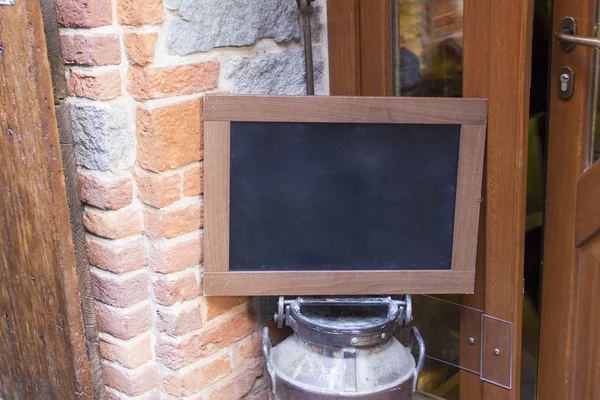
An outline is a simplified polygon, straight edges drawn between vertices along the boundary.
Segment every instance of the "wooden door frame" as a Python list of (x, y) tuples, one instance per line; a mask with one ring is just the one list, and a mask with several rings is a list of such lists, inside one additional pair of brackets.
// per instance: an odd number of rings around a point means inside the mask
[[(60, 398), (65, 396), (87, 399), (94, 399), (92, 370), (89, 343), (86, 339), (86, 329), (79, 288), (81, 277), (77, 268), (81, 263), (75, 254), (70, 223), (66, 184), (63, 170), (64, 144), (59, 136), (46, 41), (49, 26), (54, 26), (57, 40), (58, 33), (53, 2), (24, 0), (9, 6), (0, 6), (0, 37), (3, 41), (3, 52), (0, 56), (0, 88), (0, 139), (4, 163), (0, 177), (0, 186), (8, 189), (1, 200), (3, 214), (0, 239), (3, 257), (0, 267), (8, 276), (0, 277), (3, 282), (0, 298), (0, 306), (4, 312), (0, 324), (0, 350), (6, 358), (0, 370), (0, 395), (33, 398)], [(50, 11), (55, 17), (47, 17), (47, 26), (42, 21), (42, 12), (47, 16)]]
[[(593, 391), (598, 389), (598, 364), (593, 359), (599, 355), (598, 338), (590, 337), (590, 333), (597, 335), (600, 328), (598, 318), (587, 319), (591, 312), (590, 306), (600, 300), (597, 288), (593, 285), (598, 282), (597, 272), (584, 266), (598, 260), (599, 239), (595, 230), (599, 223), (600, 207), (598, 200), (598, 186), (588, 183), (599, 179), (600, 167), (598, 163), (586, 170), (589, 151), (588, 135), (590, 122), (589, 113), (590, 109), (593, 51), (580, 45), (568, 52), (562, 49), (557, 41), (553, 41), (551, 59), (549, 125), (548, 138), (544, 254), (540, 331), (538, 386), (539, 398), (553, 400), (588, 399)], [(566, 15), (577, 19), (578, 35), (594, 36), (594, 18), (595, 0), (565, 1), (554, 1), (553, 33), (557, 31), (561, 21)], [(576, 86), (572, 97), (567, 100), (560, 100), (555, 82), (562, 65), (569, 65), (574, 72)]]
[[(487, 382), (483, 382), (474, 374), (461, 374), (461, 382), (465, 387), (460, 399), (518, 399), (520, 395), (520, 376), (526, 193), (526, 179), (533, 8), (533, 0), (498, 1), (490, 0), (465, 0), (464, 57), (464, 75), (463, 92), (465, 97), (481, 97), (489, 99), (489, 119), (487, 144), (484, 213), (480, 238), (475, 294), (462, 297), (464, 303), (484, 310), (489, 315), (513, 323), (512, 391)], [(391, 18), (391, 0), (328, 0), (328, 21), (330, 89), (332, 95), (392, 95)]]

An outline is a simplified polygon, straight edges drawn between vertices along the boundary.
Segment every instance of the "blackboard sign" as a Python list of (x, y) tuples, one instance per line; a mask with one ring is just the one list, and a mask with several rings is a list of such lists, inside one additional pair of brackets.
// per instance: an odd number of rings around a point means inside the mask
[(230, 271), (291, 270), (450, 270), (457, 180), (460, 125), (375, 124), (320, 123), (232, 122), (231, 126), (230, 191), (230, 229), (229, 263)]
[(204, 290), (207, 295), (296, 295), (418, 293), (467, 293), (473, 290), (475, 257), (480, 201), (487, 101), (476, 99), (344, 98), (338, 97), (246, 96), (208, 96), (205, 101), (205, 261)]

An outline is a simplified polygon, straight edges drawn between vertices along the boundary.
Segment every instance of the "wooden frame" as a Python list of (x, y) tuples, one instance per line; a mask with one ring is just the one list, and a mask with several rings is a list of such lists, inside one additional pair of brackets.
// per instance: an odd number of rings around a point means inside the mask
[(328, 37), (330, 90), (333, 95), (391, 96), (393, 92), (392, 55), (392, 21), (391, 10), (393, 0), (327, 0), (328, 18)]
[[(487, 111), (487, 101), (480, 99), (431, 99), (264, 96), (207, 96), (204, 103), (205, 159), (205, 254), (204, 292), (209, 295), (304, 295), (426, 293), (468, 293), (473, 291), (482, 177)], [(231, 121), (378, 123), (461, 124), (459, 159), (451, 271), (333, 271), (229, 272), (229, 130)]]

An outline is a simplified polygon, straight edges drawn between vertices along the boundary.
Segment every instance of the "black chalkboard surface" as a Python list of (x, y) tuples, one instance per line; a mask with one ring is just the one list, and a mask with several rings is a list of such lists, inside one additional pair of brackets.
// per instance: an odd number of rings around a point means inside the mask
[(230, 124), (230, 196), (229, 271), (451, 270), (453, 236), (461, 124), (308, 123), (304, 122), (242, 122)]

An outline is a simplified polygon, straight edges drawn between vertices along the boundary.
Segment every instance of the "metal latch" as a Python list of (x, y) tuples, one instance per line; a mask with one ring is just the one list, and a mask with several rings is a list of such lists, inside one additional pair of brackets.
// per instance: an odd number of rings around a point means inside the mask
[(563, 66), (559, 71), (558, 84), (558, 90), (559, 96), (563, 99), (568, 99), (573, 96), (574, 82), (574, 73), (571, 67), (567, 66)]

